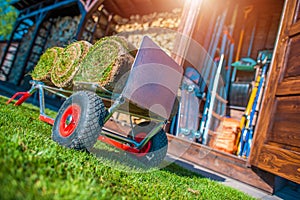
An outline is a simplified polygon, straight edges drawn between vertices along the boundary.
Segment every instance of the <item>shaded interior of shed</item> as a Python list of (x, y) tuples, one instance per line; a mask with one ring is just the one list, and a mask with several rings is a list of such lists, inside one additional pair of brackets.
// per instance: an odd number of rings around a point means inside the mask
[[(258, 54), (258, 52), (262, 50), (273, 50), (275, 45), (284, 4), (284, 0), (278, 0), (274, 1), (270, 0), (258, 0), (242, 1), (236, 0), (222, 1), (222, 3), (218, 0), (207, 0), (202, 2), (199, 15), (197, 17), (197, 22), (192, 35), (193, 39), (199, 43), (207, 52), (209, 49), (209, 43), (213, 38), (213, 34), (211, 26), (217, 24), (217, 18), (223, 14), (226, 9), (228, 9), (226, 15), (224, 25), (224, 30), (232, 29), (231, 35), (234, 45), (233, 62), (240, 60), (242, 58), (251, 58), (256, 61)], [(170, 12), (175, 8), (181, 8), (183, 11), (185, 1), (178, 0), (176, 1), (170, 1), (146, 0), (142, 1), (132, 0), (128, 1), (116, 0), (104, 1), (104, 6), (109, 12), (129, 19), (136, 15), (142, 16), (152, 14), (150, 13)], [(254, 81), (254, 71), (238, 71), (236, 82), (249, 82)], [(245, 93), (246, 97), (242, 97), (244, 104), (233, 107), (241, 111), (245, 110), (250, 91), (248, 87), (248, 91)], [(181, 21), (181, 23), (177, 29), (181, 29), (186, 24), (191, 23), (188, 21)], [(220, 47), (222, 39), (222, 35), (221, 33), (218, 46), (218, 51)], [(193, 65), (187, 61), (184, 64), (185, 67)], [(217, 53), (214, 55), (209, 55), (213, 58), (218, 56)], [(238, 113), (236, 118), (240, 118), (241, 114)], [(233, 20), (235, 13), (237, 18)], [(185, 16), (181, 16), (181, 20), (183, 20)], [(137, 32), (131, 31), (133, 34)], [(240, 47), (239, 53), (237, 52)], [(131, 34), (129, 30), (129, 35)]]
[[(229, 1), (225, 1), (221, 5), (218, 0), (212, 1), (205, 1), (198, 17), (198, 22), (193, 34), (193, 38), (201, 44), (205, 49), (209, 49), (206, 42), (207, 35), (212, 33), (208, 30), (210, 23), (216, 23), (216, 14), (220, 16), (227, 6), (228, 8), (225, 24), (226, 27), (234, 27), (232, 36), (235, 44), (235, 55), (240, 38), (242, 29), (244, 29), (244, 35), (242, 41), (242, 46), (240, 54), (240, 57), (250, 57), (256, 59), (258, 50), (269, 49), (274, 49), (280, 21), (283, 9), (284, 1), (280, 0), (273, 1), (271, 0), (265, 0), (239, 1), (235, 0)], [(232, 19), (237, 7), (237, 15), (235, 23), (232, 25)], [(249, 48), (252, 40), (252, 48)]]
[[(209, 1), (203, 1), (198, 18), (197, 26), (194, 31), (193, 38), (206, 48), (209, 48), (205, 44), (206, 36), (209, 32), (208, 29), (210, 23), (216, 23), (216, 15), (219, 15), (228, 7), (225, 25), (230, 26), (232, 18), (235, 8), (237, 8), (237, 15), (236, 22), (234, 26), (233, 37), (236, 44), (238, 44), (241, 30), (244, 28), (245, 32), (243, 39), (243, 45), (240, 56), (245, 58), (248, 54), (251, 38), (254, 27), (255, 27), (253, 44), (249, 56), (255, 58), (257, 55), (257, 51), (263, 49), (273, 49), (275, 44), (277, 34), (284, 3), (284, 0), (278, 0), (274, 1), (270, 0), (263, 0), (237, 1), (239, 0), (223, 1), (221, 5), (219, 0), (211, 0)], [(110, 1), (104, 1), (104, 6), (109, 12), (120, 16), (124, 18), (129, 18), (133, 15), (146, 15), (155, 12), (169, 12), (176, 8), (183, 8), (185, 2), (181, 0), (168, 0), (164, 1), (156, 0), (112, 0)], [(252, 7), (251, 11), (246, 14), (245, 7)]]
[[(222, 15), (225, 11), (228, 7), (223, 30), (229, 32), (230, 39), (234, 44), (233, 62), (239, 61), (243, 58), (251, 58), (256, 61), (259, 51), (264, 50), (273, 50), (275, 45), (278, 32), (284, 4), (283, 0), (272, 1), (268, 0), (259, 1), (255, 0), (249, 1), (235, 1), (237, 0), (226, 1), (222, 4), (218, 3), (220, 1), (217, 0), (213, 1), (204, 1), (198, 17), (196, 26), (193, 32), (193, 39), (194, 39), (203, 46), (206, 51), (209, 51), (210, 45), (209, 47), (210, 42), (213, 38), (213, 32), (211, 28), (212, 25), (218, 24), (217, 17)], [(250, 82), (254, 80), (255, 76), (254, 71), (246, 71), (238, 70), (234, 81), (241, 82)], [(222, 39), (224, 35), (222, 33), (219, 40), (218, 48), (215, 55), (209, 55), (213, 58), (217, 57), (220, 49)], [(244, 103), (234, 107), (239, 110), (244, 110), (248, 99), (243, 99)], [(184, 66), (190, 66), (190, 62), (186, 62)], [(228, 55), (225, 55), (225, 59), (228, 59)], [(248, 94), (247, 98), (249, 98), (249, 92), (248, 90)]]
[[(214, 59), (220, 56), (219, 54), (225, 31), (227, 31), (227, 36), (230, 35), (229, 41), (233, 43), (234, 47), (232, 63), (239, 61), (245, 58), (250, 58), (256, 61), (258, 56), (258, 53), (263, 50), (269, 50), (273, 51), (275, 46), (281, 20), (284, 4), (283, 0), (274, 1), (268, 0), (259, 1), (255, 0), (249, 1), (238, 1), (234, 0), (228, 1), (223, 1), (222, 5), (218, 0), (212, 1), (204, 1), (201, 7), (196, 26), (193, 32), (193, 39), (203, 46), (206, 51), (210, 54), (211, 42), (215, 36), (214, 30), (218, 30), (213, 26), (217, 26), (222, 15), (225, 15), (224, 26), (217, 45), (217, 49), (213, 55), (209, 55)], [(228, 95), (228, 99), (226, 115), (231, 117), (240, 121), (248, 104), (255, 79), (257, 71), (237, 70), (235, 75), (231, 72), (231, 79), (229, 82), (230, 87)], [(227, 71), (230, 66), (227, 61), (229, 60), (229, 51), (225, 49), (225, 63), (227, 66)], [(258, 102), (257, 110), (254, 121), (253, 120), (254, 128), (259, 114), (260, 102)], [(200, 111), (202, 114), (205, 109), (204, 105), (201, 105)], [(185, 67), (193, 65), (187, 61), (184, 64)], [(259, 130), (255, 130), (255, 134), (259, 134)], [(230, 71), (234, 71), (233, 66)]]
[[(199, 14), (197, 18), (195, 27), (192, 33), (192, 38), (196, 41), (209, 53), (210, 43), (213, 39), (213, 28), (218, 22), (218, 18), (227, 10), (224, 21), (224, 27), (219, 39), (216, 51), (214, 55), (208, 55), (213, 58), (217, 58), (220, 49), (224, 30), (228, 31), (231, 38), (230, 40), (234, 43), (233, 62), (239, 61), (243, 58), (250, 58), (256, 61), (259, 51), (264, 50), (274, 50), (284, 5), (284, 0), (278, 0), (274, 1), (270, 0), (237, 1), (239, 0), (222, 1), (222, 5), (219, 0), (202, 1), (202, 3)], [(253, 82), (255, 78), (255, 71), (237, 71), (236, 77), (232, 84), (238, 84), (243, 83), (237, 91), (230, 91), (229, 98), (229, 104), (230, 110), (229, 115), (235, 119), (240, 120), (247, 105), (249, 98)], [(137, 6), (129, 5), (134, 1), (115, 1), (104, 2), (105, 7), (108, 11), (119, 15), (124, 18), (131, 18), (132, 15), (146, 15), (155, 12), (166, 11), (170, 12), (172, 8), (179, 8), (184, 9), (184, 1), (176, 1), (176, 3), (164, 4), (162, 5), (171, 5), (166, 7), (157, 6), (157, 7), (150, 6), (151, 3), (159, 3), (154, 1), (139, 1), (144, 3), (144, 7), (138, 7), (143, 4), (133, 4)], [(181, 29), (191, 21), (184, 21), (185, 16), (181, 16), (181, 22), (177, 30)], [(194, 66), (186, 60), (183, 67)], [(200, 106), (200, 112), (204, 111), (203, 102)], [(225, 60), (228, 60), (228, 50), (225, 56)], [(231, 97), (239, 97), (231, 102)], [(120, 2), (119, 5), (115, 3)]]

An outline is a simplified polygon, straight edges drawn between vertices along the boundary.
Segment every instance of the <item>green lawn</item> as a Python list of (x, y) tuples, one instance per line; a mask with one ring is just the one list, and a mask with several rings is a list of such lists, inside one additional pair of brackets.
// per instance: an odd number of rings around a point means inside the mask
[(169, 165), (163, 169), (153, 170), (147, 173), (139, 173), (140, 169), (133, 169), (128, 173), (129, 166), (124, 165), (117, 161), (105, 157), (101, 157), (91, 154), (61, 147), (51, 140), (51, 126), (38, 120), (39, 110), (35, 107), (28, 104), (24, 104), (18, 107), (12, 105), (4, 105), (7, 99), (0, 97), (0, 195), (0, 199), (117, 199), (232, 199), (253, 199), (241, 192), (188, 171), (174, 164)]

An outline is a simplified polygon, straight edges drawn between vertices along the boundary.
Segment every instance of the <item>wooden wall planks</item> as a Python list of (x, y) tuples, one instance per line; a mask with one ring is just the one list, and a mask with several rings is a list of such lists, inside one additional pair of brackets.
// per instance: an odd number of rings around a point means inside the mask
[(300, 94), (300, 80), (295, 80), (297, 79), (293, 80), (282, 82), (278, 85), (277, 95), (280, 96), (285, 94), (294, 95)]
[(144, 15), (149, 14), (155, 12), (164, 12), (173, 10), (175, 8), (182, 7), (184, 2), (185, 1), (179, 0), (163, 0), (165, 1), (157, 0), (111, 0), (109, 1), (104, 1), (104, 5), (107, 10), (122, 17), (126, 17), (128, 18), (132, 15), (137, 15), (135, 14)]
[(300, 178), (300, 153), (291, 154), (289, 150), (287, 150), (280, 148), (275, 147), (272, 145), (265, 145), (261, 150), (261, 151), (257, 159), (258, 159), (258, 167), (265, 170), (270, 171), (270, 169), (272, 169), (272, 173), (276, 174), (282, 177), (295, 182), (299, 182)]
[(268, 140), (271, 141), (286, 145), (287, 146), (293, 146), (298, 147), (300, 148), (299, 143), (300, 145), (300, 131), (299, 127), (300, 115), (300, 96), (294, 96), (290, 97), (281, 97), (277, 98), (276, 106), (276, 110), (275, 111), (276, 115), (274, 115), (273, 120), (272, 127), (270, 133), (270, 137), (268, 137)]
[(194, 163), (230, 177), (248, 184), (268, 192), (273, 193), (274, 189), (275, 180), (273, 175), (261, 170), (254, 167), (250, 168), (247, 165), (247, 161), (230, 154), (222, 152), (200, 144), (196, 143), (192, 143), (188, 141), (172, 135), (168, 134), (168, 153), (176, 157), (179, 157)]
[(289, 43), (287, 54), (285, 56), (287, 57), (286, 66), (286, 71), (284, 75), (284, 78), (300, 76), (300, 39), (300, 35), (299, 35), (292, 38), (291, 39)]
[(296, 22), (300, 20), (300, 2), (298, 2), (296, 15), (295, 18), (295, 20)]
[(253, 147), (250, 158), (250, 163), (255, 166), (262, 169), (300, 184), (300, 135), (299, 127), (300, 113), (300, 87), (298, 86), (300, 82), (300, 65), (299, 58), (300, 36), (299, 38), (300, 29), (299, 22), (295, 22), (295, 16), (299, 15), (299, 0), (288, 0), (283, 13), (284, 15), (281, 25), (281, 29), (274, 55), (273, 61), (271, 64), (269, 72), (269, 79), (266, 85), (266, 89), (253, 142)]

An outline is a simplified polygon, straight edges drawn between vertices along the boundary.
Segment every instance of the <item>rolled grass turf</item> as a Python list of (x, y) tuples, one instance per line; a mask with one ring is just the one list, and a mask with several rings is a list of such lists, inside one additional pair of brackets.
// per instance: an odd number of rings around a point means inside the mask
[(107, 90), (117, 93), (121, 92), (126, 82), (132, 65), (134, 61), (135, 47), (127, 42), (125, 38), (117, 36), (113, 36), (109, 37), (105, 37), (101, 39), (93, 45), (85, 41), (79, 41), (72, 43), (65, 48), (55, 47), (46, 50), (46, 52), (41, 57), (38, 63), (31, 74), (33, 79), (44, 82), (48, 85), (53, 85), (57, 87), (68, 89), (72, 88), (75, 83), (85, 82), (98, 84)]
[(80, 65), (80, 69), (74, 79), (74, 83), (84, 82), (97, 83), (101, 86), (105, 88), (106, 90), (113, 91), (117, 93), (121, 92), (122, 88), (127, 80), (131, 67), (134, 61), (133, 57), (130, 53), (133, 48), (124, 38), (116, 36), (110, 37), (105, 37), (96, 42), (83, 60)]
[(54, 47), (47, 49), (40, 58), (37, 64), (31, 74), (33, 80), (41, 81), (51, 85), (51, 79), (50, 79), (52, 67), (57, 63), (60, 55), (63, 51), (63, 48), (59, 47)]
[(81, 61), (82, 61), (87, 54), (89, 50), (89, 49), (92, 45), (88, 42), (84, 41), (79, 41), (69, 44), (60, 55), (59, 59), (56, 63), (55, 62), (51, 71), (51, 80), (53, 84), (57, 87), (65, 88), (69, 88), (72, 87), (73, 78), (79, 70)]

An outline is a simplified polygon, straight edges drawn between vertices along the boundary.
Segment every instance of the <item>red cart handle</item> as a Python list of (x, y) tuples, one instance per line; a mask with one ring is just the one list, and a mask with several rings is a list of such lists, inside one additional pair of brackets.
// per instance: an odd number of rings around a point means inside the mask
[(13, 95), (6, 103), (7, 104), (11, 103), (16, 97), (22, 95), (17, 101), (14, 105), (17, 106), (21, 105), (22, 103), (28, 99), (31, 95), (31, 93), (27, 91), (28, 92), (18, 92)]

